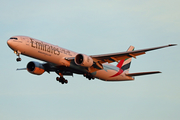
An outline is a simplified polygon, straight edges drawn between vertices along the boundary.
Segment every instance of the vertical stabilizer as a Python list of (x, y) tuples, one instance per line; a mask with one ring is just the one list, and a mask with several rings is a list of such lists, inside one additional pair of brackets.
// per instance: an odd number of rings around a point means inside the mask
[[(129, 71), (130, 66), (132, 58), (131, 56), (131, 58), (120, 60), (121, 61), (117, 64), (117, 68), (118, 67), (124, 71)], [(133, 51), (134, 50), (134, 46), (130, 46), (127, 51)]]

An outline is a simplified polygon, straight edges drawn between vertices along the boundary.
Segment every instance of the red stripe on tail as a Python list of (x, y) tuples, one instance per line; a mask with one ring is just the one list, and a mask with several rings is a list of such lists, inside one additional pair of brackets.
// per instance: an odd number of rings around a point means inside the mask
[(121, 68), (125, 60), (126, 59), (124, 59), (120, 61), (117, 65), (118, 68)]

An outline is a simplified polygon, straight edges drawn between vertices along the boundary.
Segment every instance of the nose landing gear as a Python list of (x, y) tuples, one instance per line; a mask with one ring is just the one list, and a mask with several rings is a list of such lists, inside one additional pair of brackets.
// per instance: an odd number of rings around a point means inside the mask
[(21, 61), (21, 58), (17, 58), (16, 60), (17, 62)]
[(20, 54), (22, 53), (19, 51), (14, 51), (14, 52), (18, 57), (16, 60), (17, 62), (21, 61)]

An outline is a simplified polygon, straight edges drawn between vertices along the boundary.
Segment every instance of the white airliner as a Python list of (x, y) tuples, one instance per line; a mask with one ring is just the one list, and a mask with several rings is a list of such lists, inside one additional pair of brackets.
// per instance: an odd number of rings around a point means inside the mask
[[(32, 61), (28, 63), (26, 68), (18, 69), (16, 70), (22, 70), (27, 69), (27, 71), (31, 73), (36, 75), (40, 75), (44, 73), (45, 71), (49, 73), (51, 72), (55, 72), (61, 77), (57, 77), (56, 80), (63, 84), (69, 82), (62, 76), (67, 75), (73, 76), (74, 72), (76, 74), (81, 74), (83, 75), (90, 80), (96, 78), (106, 81), (121, 81), (134, 80), (134, 76), (146, 75), (150, 74), (161, 73), (158, 71), (147, 72), (133, 73), (129, 73), (129, 70), (132, 58), (136, 58), (136, 56), (140, 55), (145, 54), (145, 52), (162, 48), (167, 47), (174, 46), (177, 44), (171, 44), (163, 46), (145, 49), (138, 50), (134, 50), (134, 46), (130, 46), (128, 50), (125, 52), (114, 53), (110, 54), (94, 55), (88, 55), (80, 53), (78, 53), (59, 47), (60, 46), (50, 44), (30, 37), (24, 36), (12, 36), (7, 42), (8, 46), (14, 51), (14, 53), (18, 56), (17, 61), (21, 61), (20, 54), (38, 59), (43, 61), (46, 63), (41, 63)], [(114, 66), (108, 63), (112, 63), (113, 62), (118, 62), (117, 66)]]

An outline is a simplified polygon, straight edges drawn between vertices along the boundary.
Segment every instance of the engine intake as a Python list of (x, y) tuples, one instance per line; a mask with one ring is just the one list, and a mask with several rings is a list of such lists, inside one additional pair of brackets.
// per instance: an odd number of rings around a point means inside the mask
[(40, 75), (44, 73), (45, 71), (45, 70), (42, 64), (37, 62), (32, 61), (27, 64), (27, 68), (28, 72), (29, 72), (36, 75)]
[(93, 64), (93, 59), (91, 57), (84, 54), (80, 54), (76, 55), (76, 56), (74, 60), (76, 64), (84, 67), (91, 67)]

